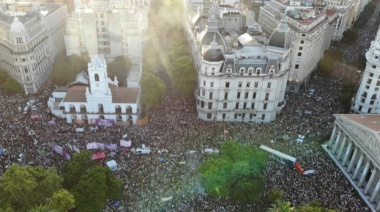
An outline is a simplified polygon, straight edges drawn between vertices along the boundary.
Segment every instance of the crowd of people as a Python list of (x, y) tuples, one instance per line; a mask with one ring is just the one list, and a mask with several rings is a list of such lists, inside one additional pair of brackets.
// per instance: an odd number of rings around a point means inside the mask
[[(242, 123), (205, 122), (198, 119), (194, 99), (183, 100), (180, 93), (171, 87), (168, 77), (164, 72), (159, 72), (167, 87), (163, 100), (157, 106), (148, 112), (149, 122), (143, 126), (117, 126), (90, 131), (86, 125), (86, 131), (82, 133), (74, 132), (77, 126), (66, 124), (65, 120), (53, 117), (47, 108), (46, 103), (54, 87), (51, 83), (37, 94), (28, 96), (22, 95), (8, 95), (0, 91), (0, 148), (6, 150), (0, 157), (0, 177), (13, 162), (23, 165), (41, 165), (47, 168), (55, 166), (60, 170), (66, 161), (64, 157), (52, 151), (51, 143), (55, 142), (65, 148), (72, 157), (76, 153), (68, 148), (69, 145), (78, 147), (82, 151), (86, 150), (87, 143), (94, 142), (109, 144), (116, 143), (127, 133), (125, 140), (131, 140), (133, 148), (140, 147), (144, 144), (152, 150), (150, 154), (140, 155), (124, 152), (125, 148), (119, 146), (117, 150), (104, 150), (106, 154), (106, 161), (113, 159), (119, 164), (114, 174), (123, 182), (123, 192), (116, 207), (114, 201), (107, 202), (104, 211), (238, 211), (246, 210), (264, 211), (270, 206), (261, 200), (253, 204), (238, 204), (227, 198), (213, 198), (205, 194), (197, 168), (208, 156), (201, 152), (206, 148), (218, 148), (221, 142), (227, 139), (234, 139), (240, 142), (258, 146), (263, 144), (298, 158), (305, 170), (312, 169), (316, 171), (313, 175), (304, 176), (269, 158), (265, 172), (267, 183), (263, 198), (270, 190), (277, 189), (284, 191), (286, 201), (290, 201), (293, 206), (300, 206), (308, 204), (313, 200), (318, 201), (325, 208), (347, 211), (370, 211), (350, 184), (321, 147), (319, 140), (328, 139), (334, 120), (333, 114), (342, 113), (342, 108), (338, 100), (341, 90), (342, 78), (335, 75), (325, 78), (315, 73), (299, 94), (287, 94), (285, 107), (274, 122), (266, 124)], [(343, 47), (344, 57), (355, 58), (363, 52), (351, 49), (356, 47)], [(37, 109), (24, 114), (19, 108), (24, 108), (27, 102), (33, 98)], [(360, 39), (369, 39), (368, 44), (373, 38), (374, 32), (361, 32)], [(297, 144), (296, 139), (299, 134), (307, 136), (305, 142)], [(38, 114), (38, 119), (32, 119), (31, 114)], [(313, 95), (309, 94), (309, 89), (314, 89)], [(228, 130), (229, 134), (225, 135), (223, 130)], [(89, 150), (96, 153), (103, 150)], [(344, 73), (344, 66), (340, 72)], [(159, 153), (163, 149), (168, 151)]]

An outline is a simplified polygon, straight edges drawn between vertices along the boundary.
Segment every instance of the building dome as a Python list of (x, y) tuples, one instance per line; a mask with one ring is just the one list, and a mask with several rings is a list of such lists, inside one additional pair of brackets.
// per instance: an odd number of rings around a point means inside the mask
[(211, 45), (204, 51), (203, 55), (203, 59), (210, 62), (217, 62), (224, 61), (224, 56), (222, 50), (219, 48), (218, 43), (215, 42), (216, 33), (214, 33), (214, 38), (212, 43), (211, 41)]
[(21, 23), (17, 17), (15, 17), (13, 22), (10, 27), (10, 29), (13, 34), (17, 34), (24, 33), (25, 31), (25, 26)]
[(288, 26), (288, 19), (285, 15), (283, 19), (282, 19), (280, 24), (278, 28), (274, 31), (269, 40), (269, 41), (268, 45), (270, 46), (282, 48), (286, 49), (290, 48), (292, 40), (292, 36), (290, 30)]

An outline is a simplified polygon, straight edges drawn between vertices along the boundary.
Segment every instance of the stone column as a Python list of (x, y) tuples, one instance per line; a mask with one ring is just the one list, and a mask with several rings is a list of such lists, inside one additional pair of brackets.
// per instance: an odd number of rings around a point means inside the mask
[(362, 185), (367, 174), (369, 170), (370, 162), (369, 160), (368, 160), (364, 168), (359, 181), (358, 186), (361, 187), (362, 187)]
[(374, 190), (374, 191), (371, 196), (370, 201), (372, 204), (375, 199), (380, 187), (380, 180), (378, 180), (378, 181)]
[(351, 170), (354, 162), (356, 158), (356, 156), (358, 152), (358, 147), (355, 147), (355, 149), (352, 157), (349, 164), (347, 171), (347, 173), (350, 173)]
[(335, 154), (336, 154), (337, 146), (338, 148), (341, 138), (342, 130), (339, 130), (337, 138), (336, 138), (332, 153)]
[(339, 149), (338, 155), (337, 159), (340, 160), (341, 158), (341, 156), (343, 152), (343, 150), (346, 144), (347, 136), (348, 135), (344, 135), (342, 143)]
[(364, 193), (366, 195), (367, 195), (371, 186), (373, 182), (377, 172), (377, 168), (374, 168), (372, 171), (371, 177), (370, 178), (365, 188)]
[(350, 139), (348, 146), (346, 150), (342, 164), (344, 166), (345, 166), (349, 155), (352, 149), (352, 145), (353, 141), (351, 140)]
[(362, 164), (364, 157), (363, 152), (360, 151), (360, 157), (355, 170), (352, 178), (354, 180), (356, 180), (358, 173), (362, 165)]
[(329, 149), (331, 149), (334, 139), (336, 135), (337, 127), (337, 126), (335, 123), (333, 130), (333, 131), (330, 138), (328, 146)]
[(380, 209), (380, 202), (379, 202), (376, 207), (376, 211), (379, 211)]

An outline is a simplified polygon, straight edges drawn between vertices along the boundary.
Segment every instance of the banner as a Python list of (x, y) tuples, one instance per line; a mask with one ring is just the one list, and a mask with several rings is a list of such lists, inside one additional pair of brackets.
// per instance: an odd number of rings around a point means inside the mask
[(130, 141), (120, 140), (120, 146), (129, 147), (131, 146), (131, 141), (129, 140)]
[(65, 159), (70, 161), (71, 159), (70, 154), (69, 156), (69, 152), (68, 154), (65, 150), (63, 153), (63, 155), (65, 158)]
[(113, 150), (117, 150), (117, 144), (108, 144), (110, 145), (106, 144), (105, 147), (106, 149)]
[(80, 153), (79, 147), (78, 149), (76, 146), (73, 146), (74, 151), (78, 153)]
[(138, 125), (139, 126), (147, 124), (149, 120), (148, 117), (149, 116), (147, 116), (143, 118), (138, 120), (137, 126)]
[(97, 143), (98, 148), (102, 150), (105, 150), (105, 144), (103, 143)]
[(89, 143), (88, 142), (87, 147), (88, 150), (93, 149), (98, 149), (98, 144), (96, 143)]
[(121, 137), (124, 139), (129, 136), (126, 134), (128, 133), (126, 133)]
[(114, 126), (116, 124), (114, 120), (110, 119), (95, 119), (95, 125), (99, 126), (108, 127)]
[(74, 124), (85, 124), (85, 120), (81, 120), (75, 119), (74, 122)]
[(67, 144), (68, 148), (72, 151), (73, 151), (73, 146), (71, 144)]

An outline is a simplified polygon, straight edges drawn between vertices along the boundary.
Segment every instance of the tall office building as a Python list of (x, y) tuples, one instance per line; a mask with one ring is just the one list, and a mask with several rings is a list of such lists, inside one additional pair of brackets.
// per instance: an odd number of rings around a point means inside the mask
[(35, 93), (41, 88), (45, 81), (49, 78), (53, 68), (53, 64), (55, 59), (58, 54), (64, 52), (65, 47), (63, 36), (65, 29), (67, 14), (67, 9), (65, 5), (61, 4), (46, 4), (42, 5), (34, 3), (15, 3), (11, 4), (5, 3), (0, 3), (0, 68), (6, 71), (9, 75), (20, 83), (27, 94)]
[(133, 64), (140, 64), (142, 57), (142, 47), (143, 38), (147, 25), (147, 18), (148, 6), (145, 1), (120, 0), (106, 1), (97, 1), (93, 0), (87, 4), (80, 1), (76, 1), (76, 9), (72, 12), (66, 28), (65, 39), (66, 51), (67, 55), (76, 54), (80, 55), (85, 52), (91, 55), (103, 54), (107, 61), (111, 61), (118, 56), (125, 55), (129, 57)]

